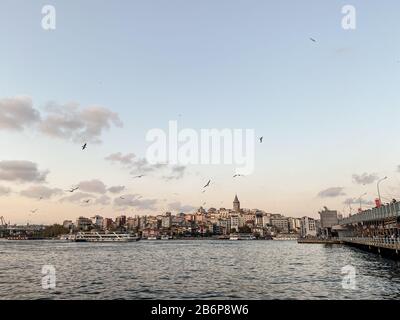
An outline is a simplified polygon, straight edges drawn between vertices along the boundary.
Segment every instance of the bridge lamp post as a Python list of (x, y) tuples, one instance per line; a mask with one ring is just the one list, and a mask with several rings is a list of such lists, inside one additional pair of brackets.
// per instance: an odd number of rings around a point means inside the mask
[(362, 210), (362, 197), (366, 196), (367, 194), (368, 193), (363, 193), (365, 194), (360, 195), (359, 199), (360, 205), (360, 213)]
[(381, 204), (382, 202), (380, 190), (380, 186), (381, 182), (382, 182), (387, 179), (389, 178), (386, 175), (385, 177), (380, 179), (379, 181), (378, 179), (377, 185), (378, 197)]

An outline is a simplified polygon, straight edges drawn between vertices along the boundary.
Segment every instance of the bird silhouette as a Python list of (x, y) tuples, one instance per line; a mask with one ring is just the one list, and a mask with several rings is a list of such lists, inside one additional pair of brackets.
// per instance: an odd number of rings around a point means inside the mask
[(133, 177), (134, 179), (137, 178), (141, 178), (145, 176), (143, 175), (138, 175)]
[(232, 177), (234, 178), (238, 177), (242, 177), (244, 175), (238, 174), (236, 174)]
[(313, 42), (317, 42), (315, 39), (310, 37), (309, 39)]
[(30, 211), (32, 213), (36, 213), (38, 210), (39, 209), (35, 209)]
[(66, 190), (71, 193), (72, 193), (80, 188), (78, 187), (74, 187), (76, 188), (71, 188), (70, 190)]
[(89, 203), (90, 201), (90, 199), (86, 200), (84, 200), (85, 203)]
[(82, 145), (82, 150), (85, 150), (87, 146), (87, 143), (84, 143), (83, 147)]
[(202, 188), (205, 188), (209, 186), (211, 181), (210, 179), (205, 186)]
[(124, 200), (125, 198), (121, 196), (120, 199)]
[(260, 143), (263, 143), (263, 136), (259, 138)]

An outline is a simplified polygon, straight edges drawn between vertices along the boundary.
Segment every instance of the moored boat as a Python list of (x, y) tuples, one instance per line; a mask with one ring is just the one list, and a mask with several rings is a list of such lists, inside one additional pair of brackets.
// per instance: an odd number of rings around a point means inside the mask
[(69, 240), (77, 242), (129, 242), (138, 241), (141, 239), (138, 237), (130, 235), (132, 234), (126, 233), (120, 233), (112, 232), (108, 233), (90, 232), (79, 232), (73, 237), (69, 237), (68, 241)]

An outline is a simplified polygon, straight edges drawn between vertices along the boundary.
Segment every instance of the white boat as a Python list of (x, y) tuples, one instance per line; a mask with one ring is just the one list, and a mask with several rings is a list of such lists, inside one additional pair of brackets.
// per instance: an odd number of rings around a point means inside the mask
[(108, 233), (90, 232), (78, 232), (72, 240), (71, 238), (72, 241), (79, 242), (129, 242), (138, 241), (141, 239), (138, 237), (132, 236), (131, 234), (125, 233), (118, 233), (112, 232)]
[(155, 236), (149, 236), (148, 235), (147, 240), (157, 240), (157, 237)]
[(297, 241), (298, 239), (298, 237), (273, 237), (272, 240), (277, 241)]
[(239, 239), (239, 235), (235, 234), (234, 234), (230, 235), (230, 236), (229, 240), (234, 241), (240, 240)]
[(256, 237), (251, 234), (231, 234), (229, 240), (235, 241), (240, 240), (256, 240)]
[(173, 238), (168, 235), (162, 235), (161, 238), (161, 240), (171, 240), (169, 239)]

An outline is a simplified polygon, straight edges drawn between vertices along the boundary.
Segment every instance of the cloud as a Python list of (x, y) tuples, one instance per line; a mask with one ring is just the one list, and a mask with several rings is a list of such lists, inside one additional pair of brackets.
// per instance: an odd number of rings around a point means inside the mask
[(7, 187), (0, 186), (0, 196), (5, 196), (10, 194), (11, 193), (11, 189)]
[(107, 189), (105, 184), (102, 181), (98, 180), (94, 179), (96, 180), (84, 181), (80, 182), (78, 185), (80, 190), (84, 192), (97, 193), (102, 194), (106, 193)]
[(107, 205), (110, 204), (111, 199), (110, 197), (106, 195), (103, 195), (101, 196), (95, 200), (95, 204)]
[(127, 165), (133, 164), (133, 159), (136, 157), (135, 154), (131, 153), (124, 155), (120, 152), (116, 153), (114, 153), (106, 157), (105, 160), (107, 160), (113, 162), (119, 162), (120, 164)]
[[(348, 205), (356, 204), (359, 205), (360, 203), (360, 199), (354, 198), (347, 198), (343, 203), (343, 204)], [(369, 206), (373, 206), (375, 205), (374, 201), (371, 201), (363, 199), (361, 200), (361, 204)]]
[(170, 210), (176, 212), (191, 212), (197, 209), (196, 208), (196, 207), (189, 205), (182, 205), (181, 202), (177, 201), (178, 202), (173, 202), (168, 204), (169, 211)]
[(125, 188), (125, 186), (113, 186), (109, 188), (108, 187), (108, 191), (112, 193), (118, 193), (122, 192)]
[(150, 164), (146, 158), (137, 158), (134, 153), (129, 153), (125, 155), (120, 152), (109, 155), (105, 159), (108, 161), (117, 162), (125, 166), (131, 170), (129, 174), (136, 175), (156, 173), (164, 173), (161, 179), (168, 180), (176, 180), (181, 179), (184, 175), (186, 167), (179, 165), (171, 166), (167, 164), (160, 163), (156, 164)]
[(33, 107), (32, 99), (28, 97), (24, 96), (16, 96), (18, 97), (0, 99), (0, 129), (13, 130), (20, 131), (24, 130), (28, 126), (34, 124), (40, 120), (40, 113), (36, 110)]
[(329, 188), (320, 192), (319, 191), (318, 197), (323, 198), (333, 198), (345, 195), (347, 195), (343, 192), (344, 188), (342, 187), (331, 187), (333, 188)]
[(140, 209), (149, 209), (154, 210), (156, 205), (157, 201), (156, 199), (141, 199), (141, 196), (137, 194), (130, 194), (128, 195), (124, 195), (122, 200), (120, 197), (114, 199), (114, 205), (121, 207), (134, 207)]
[(375, 174), (370, 174), (364, 173), (361, 175), (355, 174), (354, 173), (352, 177), (354, 183), (359, 184), (366, 185), (371, 184), (378, 180), (380, 178)]
[(137, 160), (132, 163), (131, 168), (132, 169), (131, 174), (139, 174), (156, 172), (157, 171), (162, 170), (168, 166), (165, 164), (151, 164), (144, 158), (138, 158)]
[(43, 118), (40, 127), (41, 132), (49, 136), (70, 140), (81, 143), (84, 142), (100, 143), (103, 131), (107, 130), (113, 125), (117, 127), (122, 127), (123, 125), (117, 114), (103, 107), (97, 106), (92, 106), (85, 109), (81, 110), (77, 104), (70, 103), (62, 106), (53, 103), (46, 106), (46, 114)]
[(50, 188), (43, 186), (33, 186), (29, 188), (20, 192), (20, 195), (25, 197), (32, 198), (41, 199), (39, 198), (48, 199), (56, 195), (60, 195), (64, 192), (60, 189), (56, 188)]
[(10, 161), (0, 161), (0, 180), (10, 181), (25, 182), (45, 182), (47, 174), (50, 172), (48, 171), (39, 171), (36, 163), (28, 161), (12, 160)]
[(74, 193), (70, 196), (64, 197), (60, 199), (60, 202), (71, 202), (75, 203), (80, 202), (83, 200), (92, 199), (96, 197), (92, 194), (80, 192), (75, 192), (77, 193)]
[(173, 166), (171, 169), (171, 173), (168, 175), (163, 177), (163, 179), (168, 181), (169, 180), (177, 180), (183, 178), (186, 168), (185, 166), (181, 166), (177, 165), (178, 166)]
[(100, 106), (91, 106), (81, 109), (78, 104), (74, 103), (59, 105), (53, 102), (46, 105), (43, 112), (36, 110), (30, 97), (22, 96), (0, 99), (0, 130), (3, 129), (22, 131), (29, 126), (35, 125), (35, 128), (45, 135), (81, 143), (83, 142), (100, 143), (102, 133), (113, 126), (122, 127), (123, 123), (119, 118), (118, 114)]

